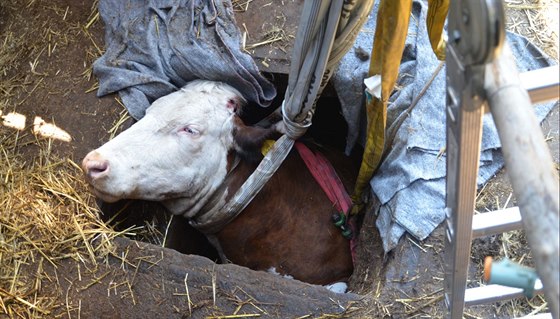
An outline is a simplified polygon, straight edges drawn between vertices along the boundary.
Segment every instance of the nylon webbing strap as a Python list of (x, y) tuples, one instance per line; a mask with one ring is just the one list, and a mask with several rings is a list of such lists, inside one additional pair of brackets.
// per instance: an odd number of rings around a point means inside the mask
[(345, 215), (349, 214), (352, 203), (350, 198), (343, 184), (331, 163), (329, 161), (321, 152), (313, 152), (304, 144), (296, 141), (295, 146), (303, 161), (314, 178), (321, 187), (337, 211), (345, 214)]
[(444, 29), (443, 29), (448, 12), (449, 6), (449, 0), (428, 0), (428, 8), (427, 19), (426, 23), (432, 48), (434, 52), (439, 60), (445, 60), (445, 54), (446, 44), (444, 40), (443, 33)]
[[(382, 0), (379, 5), (375, 34), (368, 76), (381, 75), (381, 98), (368, 95), (366, 99), (366, 110), (368, 123), (364, 153), (353, 196), (354, 206), (352, 214), (358, 213), (361, 208), (361, 200), (364, 189), (368, 186), (374, 172), (380, 164), (386, 144), (385, 135), (387, 116), (387, 106), (390, 95), (396, 84), (401, 60), (407, 35), (412, 6), (412, 0)], [(444, 58), (445, 52), (445, 43), (442, 36), (443, 28), (450, 0), (429, 0), (429, 9), (426, 23), (434, 53), (440, 59)]]
[(292, 58), (288, 87), (283, 108), (283, 115), (288, 134), (281, 137), (263, 159), (255, 171), (241, 187), (226, 206), (225, 210), (228, 215), (235, 216), (245, 208), (275, 172), (293, 147), (295, 140), (303, 135), (311, 124), (312, 109), (318, 94), (321, 80), (324, 73), (331, 48), (334, 41), (335, 33), (342, 7), (342, 0), (330, 1), (305, 1)]
[(247, 180), (225, 206), (225, 207), (211, 214), (204, 214), (196, 218), (196, 220), (191, 220), (190, 224), (203, 233), (216, 233), (235, 218), (251, 201), (258, 193), (278, 168), (288, 154), (294, 143), (293, 140), (284, 135), (275, 143), (255, 171)]
[[(287, 91), (285, 97), (284, 116), (295, 122), (301, 123), (308, 117), (308, 113), (312, 112), (321, 86), (322, 79), (326, 69), (329, 56), (336, 33), (339, 19), (341, 15), (343, 0), (333, 1), (305, 1), (292, 57)], [(295, 140), (300, 136), (290, 136)]]
[[(368, 76), (381, 75), (381, 99), (367, 95), (366, 106), (368, 124), (365, 149), (353, 196), (354, 201), (359, 203), (364, 189), (369, 183), (375, 170), (380, 163), (382, 155), (384, 149), (388, 99), (396, 83), (401, 59), (407, 34), (409, 19), (413, 0), (384, 0), (380, 2), (377, 17), (377, 24), (375, 33), (369, 72)], [(358, 213), (362, 205), (355, 205), (352, 214)], [(382, 17), (393, 17), (386, 20)]]

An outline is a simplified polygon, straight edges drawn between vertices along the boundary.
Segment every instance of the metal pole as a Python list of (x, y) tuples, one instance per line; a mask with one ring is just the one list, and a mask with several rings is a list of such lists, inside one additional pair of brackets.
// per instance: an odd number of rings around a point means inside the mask
[[(446, 225), (445, 258), (446, 262), (445, 285), (445, 301), (449, 310), (449, 318), (462, 318), (472, 237), (472, 218), (474, 210), (482, 131), (483, 101), (480, 97), (471, 95), (472, 91), (458, 92), (453, 91), (452, 87), (465, 87), (465, 83), (452, 83), (461, 81), (465, 79), (452, 72), (461, 72), (461, 68), (448, 66), (447, 79), (450, 83), (447, 94), (447, 172)], [(447, 62), (452, 64), (455, 59), (451, 59)]]
[(462, 318), (465, 301), (465, 293), (472, 237), (472, 225), (478, 175), (482, 130), (482, 119), (484, 112), (484, 79), (485, 67), (499, 52), (504, 39), (503, 12), (502, 3), (498, 0), (485, 0), (475, 1), (451, 0), (448, 23), (448, 43), (446, 52), (447, 74), (447, 98), (446, 102), (447, 136), (446, 148), (447, 156), (446, 198), (445, 293), (445, 301), (449, 311), (446, 315), (451, 318)]

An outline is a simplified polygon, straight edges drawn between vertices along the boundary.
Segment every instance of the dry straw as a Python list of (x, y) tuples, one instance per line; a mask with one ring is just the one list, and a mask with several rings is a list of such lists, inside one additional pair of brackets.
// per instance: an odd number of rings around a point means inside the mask
[(506, 29), (515, 33), (523, 35), (553, 58), (558, 61), (559, 31), (559, 9), (558, 0), (505, 0), (506, 18)]
[[(49, 264), (56, 269), (59, 260), (70, 258), (80, 263), (96, 264), (113, 250), (112, 240), (119, 234), (104, 224), (99, 217), (98, 211), (94, 207), (94, 201), (81, 177), (81, 171), (72, 160), (60, 160), (43, 151), (35, 163), (26, 163), (18, 152), (17, 141), (17, 133), (1, 126), (0, 132), (3, 137), (0, 141), (0, 222), (0, 310), (12, 317), (35, 317), (48, 315), (57, 306), (54, 298), (43, 294), (41, 281), (52, 276), (52, 272), (48, 274), (43, 270), (43, 265)], [(36, 265), (35, 273), (21, 270), (26, 265)], [(37, 141), (43, 150), (48, 149), (48, 143)]]
[[(94, 207), (94, 200), (87, 189), (80, 168), (69, 159), (57, 158), (51, 154), (52, 140), (37, 140), (29, 132), (29, 126), (19, 130), (6, 127), (2, 123), (4, 119), (0, 119), (0, 314), (6, 314), (10, 317), (50, 317), (57, 308), (64, 307), (54, 293), (45, 291), (45, 280), (58, 282), (57, 265), (63, 259), (75, 260), (77, 266), (87, 262), (90, 266), (95, 265), (113, 250), (112, 239), (119, 234), (105, 225)], [(75, 28), (68, 28), (64, 34), (50, 23), (40, 33), (35, 30), (13, 32), (11, 24), (0, 36), (0, 113), (7, 114), (23, 102), (21, 91), (32, 95), (38, 85), (21, 79), (30, 75), (40, 78), (39, 85), (45, 76), (41, 71), (41, 60), (64, 46), (78, 35)], [(17, 9), (22, 4), (14, 0), (9, 0), (1, 4), (8, 12)], [(67, 18), (68, 9), (50, 6), (46, 9), (59, 10), (62, 21)], [(28, 67), (21, 63), (30, 59)], [(32, 152), (38, 152), (38, 156), (31, 158)], [(45, 267), (55, 271), (46, 272)], [(9, 22), (17, 24), (20, 20)], [(35, 4), (29, 2), (28, 7)]]

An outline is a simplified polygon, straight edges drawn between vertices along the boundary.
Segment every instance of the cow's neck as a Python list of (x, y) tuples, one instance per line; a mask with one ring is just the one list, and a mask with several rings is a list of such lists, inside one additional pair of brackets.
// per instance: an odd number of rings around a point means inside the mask
[(195, 194), (189, 194), (189, 196), (175, 198), (161, 202), (172, 214), (182, 216), (188, 219), (192, 219), (198, 216), (207, 214), (217, 210), (225, 205), (227, 198), (228, 190), (226, 182), (233, 171), (239, 162), (239, 157), (227, 155), (227, 161), (224, 156), (223, 170), (220, 170), (212, 181), (206, 183), (205, 187)]
[(256, 165), (243, 160), (236, 154), (233, 160), (231, 159), (228, 160), (229, 166), (228, 173), (220, 186), (212, 196), (206, 203), (199, 213), (192, 217), (190, 221), (191, 225), (206, 234), (219, 232), (218, 231), (238, 215), (239, 212), (226, 211), (227, 205), (231, 198), (239, 189), (254, 170)]
[(221, 209), (229, 199), (230, 195), (232, 191), (230, 186), (233, 179), (236, 179), (236, 174), (238, 166), (241, 162), (241, 158), (235, 153), (230, 153), (228, 156), (228, 172), (219, 187), (215, 190), (201, 210), (192, 218), (196, 218), (203, 214), (214, 214)]

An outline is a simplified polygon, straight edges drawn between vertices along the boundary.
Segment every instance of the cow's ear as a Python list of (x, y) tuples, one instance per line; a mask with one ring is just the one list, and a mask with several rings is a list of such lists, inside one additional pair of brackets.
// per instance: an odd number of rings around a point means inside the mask
[(280, 135), (275, 128), (275, 125), (269, 128), (265, 128), (256, 126), (249, 126), (245, 125), (241, 118), (234, 114), (233, 120), (234, 126), (233, 133), (235, 150), (246, 159), (252, 161), (258, 161), (262, 159), (261, 149), (265, 140), (278, 137)]
[(241, 113), (242, 106), (246, 104), (246, 100), (241, 96), (240, 95), (233, 97), (229, 98), (226, 104), (227, 109), (232, 113), (238, 114), (242, 114)]

